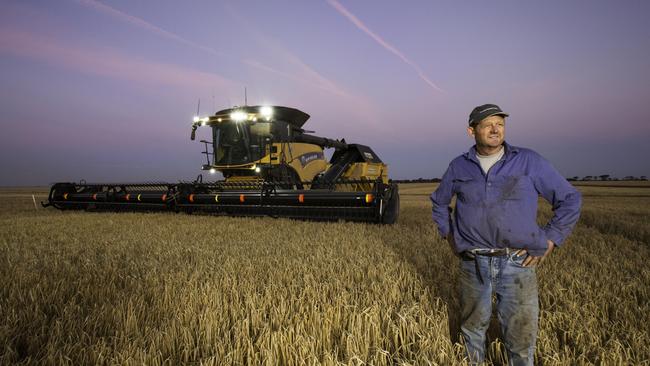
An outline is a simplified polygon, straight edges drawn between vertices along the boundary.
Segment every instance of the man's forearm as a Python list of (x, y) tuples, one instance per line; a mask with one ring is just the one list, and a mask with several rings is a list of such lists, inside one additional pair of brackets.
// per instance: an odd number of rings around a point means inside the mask
[(565, 200), (556, 203), (554, 209), (554, 215), (544, 228), (547, 238), (552, 241), (556, 245), (561, 245), (563, 242), (569, 235), (575, 226), (579, 218), (581, 203), (581, 193), (577, 191), (566, 196)]
[(451, 232), (450, 224), (451, 218), (448, 212), (441, 213), (434, 208), (433, 213), (432, 211), (433, 220), (437, 226), (440, 236), (444, 238)]

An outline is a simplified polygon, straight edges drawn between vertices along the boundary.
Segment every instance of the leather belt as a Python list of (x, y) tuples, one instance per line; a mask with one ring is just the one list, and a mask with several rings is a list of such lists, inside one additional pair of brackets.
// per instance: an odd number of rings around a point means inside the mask
[(488, 256), (488, 257), (505, 256), (515, 251), (515, 249), (505, 248), (499, 248), (497, 249), (477, 249), (469, 250), (469, 252), (475, 255)]
[(497, 248), (493, 249), (474, 249), (463, 251), (460, 256), (465, 260), (475, 260), (475, 269), (478, 277), (481, 284), (485, 284), (479, 267), (478, 261), (476, 261), (476, 256), (497, 257), (502, 256), (506, 256), (518, 250), (519, 249), (503, 248)]

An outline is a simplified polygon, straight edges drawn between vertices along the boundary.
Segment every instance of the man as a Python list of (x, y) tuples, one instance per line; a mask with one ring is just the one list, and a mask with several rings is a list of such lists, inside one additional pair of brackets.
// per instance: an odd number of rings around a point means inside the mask
[[(476, 142), (468, 152), (453, 159), (445, 173), (438, 188), (431, 196), (434, 220), (441, 236), (447, 238), (456, 254), (460, 256), (461, 268), (459, 277), (461, 310), (461, 332), (470, 362), (477, 363), (484, 362), (486, 333), (492, 313), (492, 296), (496, 294), (496, 309), (511, 365), (532, 365), (537, 334), (539, 308), (535, 268), (558, 246), (565, 240), (578, 220), (581, 201), (581, 194), (565, 180), (549, 162), (532, 150), (510, 145), (505, 142), (505, 118), (510, 116), (493, 103), (476, 107), (470, 114), (467, 132)], [(537, 202), (540, 195), (552, 204), (554, 215), (544, 227), (537, 226)], [(455, 194), (456, 204), (453, 219), (450, 204)]]

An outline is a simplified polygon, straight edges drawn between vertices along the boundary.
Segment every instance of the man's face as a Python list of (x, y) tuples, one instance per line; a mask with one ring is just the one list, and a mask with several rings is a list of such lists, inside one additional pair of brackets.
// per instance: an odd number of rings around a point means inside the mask
[(505, 137), (505, 118), (499, 115), (494, 115), (486, 118), (473, 127), (468, 127), (468, 134), (475, 138), (478, 147), (484, 147), (490, 149), (499, 147), (503, 144)]

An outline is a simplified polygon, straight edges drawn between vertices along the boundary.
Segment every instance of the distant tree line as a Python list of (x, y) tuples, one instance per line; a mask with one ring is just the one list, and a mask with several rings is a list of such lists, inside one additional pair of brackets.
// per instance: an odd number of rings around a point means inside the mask
[(593, 175), (595, 176), (588, 175), (581, 178), (579, 176), (575, 176), (567, 179), (569, 181), (647, 181), (648, 179), (646, 175), (638, 176), (626, 176), (622, 178), (614, 177), (608, 174), (602, 175)]
[[(646, 175), (638, 176), (626, 176), (622, 178), (614, 177), (608, 174), (600, 175), (593, 176), (589, 175), (584, 177), (574, 176), (566, 179), (569, 181), (647, 181), (648, 179)], [(439, 178), (418, 178), (416, 179), (401, 179), (397, 180), (391, 179), (390, 181), (394, 183), (437, 183), (442, 180)]]

